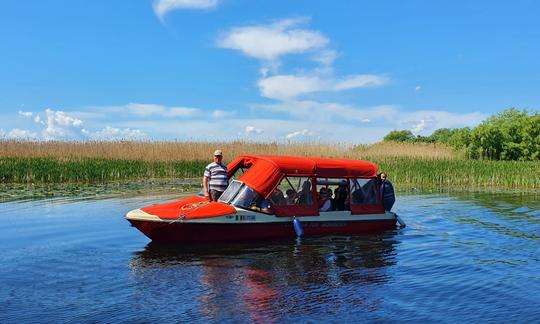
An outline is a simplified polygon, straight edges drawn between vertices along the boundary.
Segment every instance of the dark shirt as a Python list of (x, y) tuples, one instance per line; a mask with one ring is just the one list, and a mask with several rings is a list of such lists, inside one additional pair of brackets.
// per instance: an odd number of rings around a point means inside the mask
[(389, 180), (386, 180), (381, 183), (381, 194), (385, 210), (391, 210), (392, 207), (395, 202), (395, 194), (393, 186)]

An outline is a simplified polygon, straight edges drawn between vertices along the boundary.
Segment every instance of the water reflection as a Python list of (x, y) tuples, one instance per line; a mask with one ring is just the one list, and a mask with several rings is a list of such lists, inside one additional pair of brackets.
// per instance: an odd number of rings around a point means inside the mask
[(99, 200), (65, 199), (21, 201), (0, 204), (0, 232), (0, 323), (85, 321), (90, 322), (280, 322), (445, 322), (460, 323), (509, 322), (540, 323), (538, 292), (540, 288), (540, 196), (480, 193), (399, 195), (396, 208), (408, 227), (397, 233), (355, 237), (329, 237), (255, 244), (187, 247), (149, 244), (145, 237), (128, 225), (122, 215), (129, 210), (174, 197), (152, 196)]
[[(355, 237), (329, 237), (304, 239), (300, 241), (283, 241), (267, 243), (214, 246), (182, 246), (151, 243), (133, 256), (130, 265), (135, 279), (143, 287), (160, 287), (166, 289), (184, 288), (185, 298), (191, 298), (197, 314), (209, 319), (239, 319), (247, 317), (252, 321), (282, 321), (284, 312), (289, 316), (308, 316), (316, 309), (324, 308), (331, 313), (339, 311), (330, 306), (342, 303), (355, 304), (365, 308), (379, 309), (380, 298), (374, 293), (389, 280), (388, 268), (396, 264), (395, 246), (398, 242), (393, 231), (385, 234)], [(146, 292), (158, 303), (155, 299), (169, 294), (151, 289)], [(179, 277), (183, 277), (183, 283), (178, 282)]]

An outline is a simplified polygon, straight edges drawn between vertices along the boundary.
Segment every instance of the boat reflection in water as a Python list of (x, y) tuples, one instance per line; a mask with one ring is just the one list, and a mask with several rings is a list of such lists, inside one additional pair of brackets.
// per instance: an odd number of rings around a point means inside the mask
[(165, 304), (178, 308), (176, 320), (211, 319), (225, 319), (239, 321), (276, 321), (291, 318), (315, 319), (313, 313), (339, 314), (341, 318), (352, 309), (356, 312), (380, 310), (384, 285), (390, 279), (389, 270), (395, 263), (395, 246), (398, 242), (394, 231), (374, 235), (347, 237), (325, 237), (252, 244), (220, 245), (195, 247), (150, 243), (141, 251), (135, 254), (130, 265), (137, 287), (137, 293), (142, 307), (159, 307)]

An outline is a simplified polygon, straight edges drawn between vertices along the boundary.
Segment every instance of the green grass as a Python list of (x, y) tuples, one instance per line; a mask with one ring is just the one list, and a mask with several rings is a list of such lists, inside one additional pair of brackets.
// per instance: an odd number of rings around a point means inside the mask
[(69, 160), (61, 160), (50, 158), (0, 158), (0, 178), (3, 183), (101, 183), (109, 181), (162, 178), (186, 178), (201, 177), (207, 162), (203, 161), (154, 162), (89, 158)]
[[(156, 179), (163, 178), (193, 178), (202, 177), (203, 169), (209, 161), (148, 162), (144, 161), (85, 158), (81, 159), (61, 160), (50, 158), (0, 158), (0, 179), (2, 183), (105, 183), (111, 181)], [(369, 159), (379, 164), (379, 170), (388, 172), (391, 180), (396, 186), (405, 185), (423, 187), (483, 188), (517, 189), (529, 190), (540, 189), (540, 163), (535, 162), (463, 160), (455, 159), (443, 160), (397, 157), (380, 157)]]
[(391, 180), (396, 184), (423, 186), (457, 187), (464, 188), (490, 188), (513, 189), (540, 189), (540, 162), (511, 161), (465, 160), (456, 159), (448, 160), (436, 160), (401, 158), (381, 158), (372, 160), (379, 164), (379, 170), (388, 172)]

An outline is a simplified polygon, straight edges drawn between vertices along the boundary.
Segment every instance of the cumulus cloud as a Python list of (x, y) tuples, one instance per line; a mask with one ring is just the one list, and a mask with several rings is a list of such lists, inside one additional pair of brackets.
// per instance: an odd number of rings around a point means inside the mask
[(120, 109), (139, 116), (146, 117), (150, 116), (173, 117), (190, 117), (200, 112), (200, 110), (196, 108), (182, 107), (169, 107), (153, 104), (149, 104), (131, 103)]
[(245, 134), (247, 135), (262, 134), (263, 132), (263, 130), (261, 129), (259, 129), (253, 126), (246, 126), (245, 129)]
[[(334, 76), (334, 70), (332, 66), (339, 53), (330, 46), (330, 40), (318, 30), (309, 29), (303, 26), (310, 20), (306, 17), (293, 19), (283, 19), (270, 24), (260, 24), (232, 28), (220, 36), (216, 42), (219, 47), (236, 50), (244, 55), (262, 61), (262, 66), (259, 71), (262, 77), (256, 82), (261, 96), (282, 101), (294, 100), (303, 95), (321, 92), (334, 92), (361, 88), (382, 86), (387, 84), (391, 81), (385, 76), (368, 74), (353, 74), (346, 76)], [(320, 66), (301, 70), (304, 73), (278, 73), (281, 63), (281, 58), (291, 54), (302, 54), (309, 60), (317, 62)]]
[[(104, 140), (127, 139), (140, 139), (146, 137), (146, 134), (139, 130), (130, 128), (126, 128), (122, 129), (109, 126), (104, 127), (102, 130), (94, 132), (83, 128), (83, 121), (69, 113), (60, 110), (46, 109), (43, 114), (32, 112), (19, 112), (19, 115), (26, 118), (32, 118), (34, 122), (42, 127), (41, 136), (36, 132), (29, 130), (24, 130), (16, 128), (8, 132), (0, 131), (0, 137), (9, 138), (25, 139), (48, 140), (83, 140), (87, 139)], [(172, 114), (179, 113), (172, 110)]]
[(33, 120), (34, 120), (35, 123), (44, 125), (45, 123), (41, 118), (39, 115), (36, 115)]
[(334, 50), (327, 49), (329, 50), (324, 50), (319, 52), (312, 56), (312, 59), (320, 64), (324, 66), (331, 66), (338, 56), (337, 52)]
[(127, 128), (121, 129), (108, 126), (101, 130), (93, 133), (88, 131), (84, 130), (88, 137), (95, 140), (138, 140), (146, 138), (146, 134), (139, 130)]
[(217, 118), (219, 119), (233, 116), (237, 113), (234, 111), (214, 110), (211, 114), (211, 115), (213, 118)]
[(153, 8), (155, 13), (161, 20), (170, 12), (175, 10), (190, 9), (212, 9), (217, 7), (219, 3), (219, 0), (155, 0), (153, 4)]
[(345, 123), (352, 124), (365, 123), (367, 119), (371, 121), (378, 120), (393, 121), (396, 116), (400, 113), (399, 107), (392, 105), (385, 105), (362, 108), (356, 107), (351, 105), (335, 103), (325, 103), (314, 101), (305, 100), (301, 101), (291, 101), (265, 105), (257, 105), (256, 108), (274, 113), (288, 119), (290, 118), (305, 121), (310, 121), (315, 124), (336, 123)]
[(31, 131), (18, 129), (19, 128), (16, 128), (7, 133), (0, 131), (0, 137), (4, 137), (10, 139), (19, 139), (30, 140), (34, 140), (38, 138), (37, 133)]
[(217, 42), (218, 47), (237, 50), (247, 56), (266, 61), (276, 61), (282, 56), (290, 54), (298, 54), (307, 52), (325, 47), (329, 43), (328, 39), (318, 31), (299, 28), (299, 25), (306, 22), (306, 18), (298, 19), (286, 19), (278, 21), (268, 25), (258, 25), (239, 27), (233, 28), (219, 38)]
[(318, 76), (277, 75), (258, 80), (258, 85), (261, 95), (265, 97), (280, 100), (290, 100), (302, 95), (310, 93), (329, 91), (334, 92), (358, 88), (375, 87), (387, 84), (389, 81), (386, 77), (375, 75), (354, 75), (338, 78), (322, 78)]
[(33, 114), (32, 112), (26, 112), (19, 110), (18, 112), (19, 116), (26, 118), (30, 118), (34, 115)]
[(487, 114), (478, 112), (464, 113), (454, 113), (445, 111), (423, 110), (418, 111), (406, 112), (400, 112), (394, 121), (397, 127), (401, 129), (405, 128), (410, 130), (414, 133), (427, 135), (437, 129), (442, 128), (474, 127), (490, 116)]
[(65, 112), (61, 111), (55, 111), (51, 109), (45, 109), (46, 119), (45, 124), (46, 128), (42, 132), (43, 137), (48, 140), (63, 139), (67, 139), (80, 138), (81, 130), (83, 124), (82, 120), (68, 116)]
[(423, 119), (422, 119), (414, 126), (413, 127), (411, 131), (413, 132), (411, 133), (417, 134), (421, 133), (425, 129), (427, 125), (426, 126), (426, 121)]
[(357, 107), (349, 105), (334, 103), (323, 103), (315, 101), (304, 100), (302, 101), (290, 101), (264, 105), (256, 105), (257, 109), (266, 110), (287, 119), (305, 122), (309, 122), (314, 125), (329, 127), (336, 130), (345, 125), (357, 127), (359, 132), (366, 123), (373, 127), (379, 127), (390, 130), (395, 129), (408, 129), (417, 134), (427, 134), (439, 128), (474, 127), (487, 118), (487, 114), (477, 112), (465, 113), (455, 113), (444, 111), (427, 110), (409, 111), (404, 111), (397, 105), (385, 105), (369, 107)]
[(300, 137), (307, 137), (316, 135), (316, 133), (307, 129), (303, 129), (303, 130), (293, 132), (286, 135), (285, 138), (289, 140), (296, 139), (297, 139)]
[[(84, 140), (88, 139), (99, 140), (139, 139), (151, 137), (172, 139), (176, 138), (202, 140), (230, 140), (250, 138), (259, 141), (320, 140), (345, 143), (371, 143), (379, 140), (390, 131), (394, 129), (409, 129), (416, 134), (426, 135), (439, 128), (449, 128), (469, 126), (474, 127), (488, 116), (478, 112), (464, 113), (430, 110), (406, 111), (395, 105), (384, 105), (369, 107), (364, 107), (348, 104), (293, 99), (269, 104), (250, 105), (245, 113), (237, 113), (233, 118), (229, 118), (234, 112), (222, 110), (196, 109), (198, 113), (183, 109), (175, 110), (168, 106), (147, 104), (132, 104), (121, 106), (97, 107), (78, 112), (66, 112), (49, 109), (42, 113), (33, 112), (29, 122), (35, 129), (26, 130), (18, 128), (11, 130), (0, 131), (0, 136), (12, 138)], [(189, 118), (169, 118), (174, 115), (189, 116)], [(343, 78), (331, 83), (335, 86), (347, 78)], [(32, 122), (36, 117), (40, 118), (36, 124)]]

